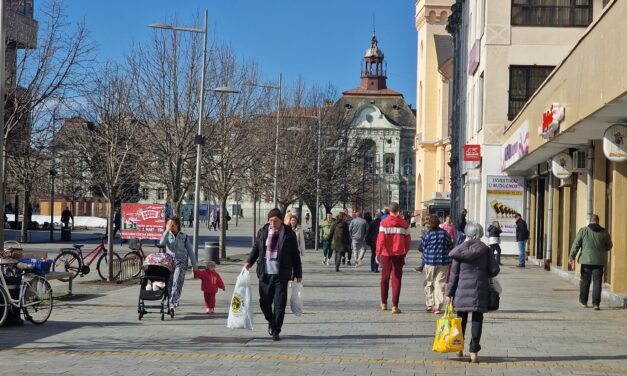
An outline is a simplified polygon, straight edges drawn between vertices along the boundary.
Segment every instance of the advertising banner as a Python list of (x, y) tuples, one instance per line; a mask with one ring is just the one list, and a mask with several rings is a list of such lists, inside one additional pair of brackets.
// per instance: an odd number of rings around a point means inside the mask
[(199, 220), (201, 221), (205, 221), (205, 223), (208, 219), (209, 211), (209, 205), (207, 204), (200, 204), (199, 213)]
[(122, 224), (121, 235), (123, 239), (130, 239), (134, 238), (152, 240), (159, 240), (163, 233), (165, 226), (165, 205), (161, 204), (139, 204), (134, 203), (130, 204), (122, 204)]
[(529, 131), (529, 122), (525, 121), (506, 142), (502, 147), (502, 171), (504, 171), (514, 163), (522, 159), (529, 154), (529, 140), (530, 136)]
[(464, 156), (464, 161), (473, 162), (480, 162), (481, 160), (481, 145), (475, 145), (467, 144), (463, 146)]
[(486, 176), (487, 189), (486, 228), (494, 221), (498, 221), (503, 231), (502, 235), (509, 236), (515, 236), (515, 226), (514, 214), (523, 212), (524, 204), (524, 177), (504, 176)]

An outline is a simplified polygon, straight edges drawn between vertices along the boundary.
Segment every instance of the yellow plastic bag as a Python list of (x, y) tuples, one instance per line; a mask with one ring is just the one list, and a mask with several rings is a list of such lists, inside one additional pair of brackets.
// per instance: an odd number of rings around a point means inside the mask
[(453, 311), (452, 304), (449, 304), (446, 308), (444, 315), (439, 319), (437, 321), (435, 336), (432, 349), (435, 352), (443, 353), (463, 351), (464, 345), (464, 341), (461, 323), (461, 318), (457, 317)]

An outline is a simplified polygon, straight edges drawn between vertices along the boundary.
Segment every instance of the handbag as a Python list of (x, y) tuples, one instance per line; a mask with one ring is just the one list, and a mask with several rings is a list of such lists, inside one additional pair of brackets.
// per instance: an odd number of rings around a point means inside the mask
[(500, 301), (500, 294), (495, 287), (495, 282), (491, 277), (489, 280), (488, 308), (488, 311), (495, 311), (499, 309)]

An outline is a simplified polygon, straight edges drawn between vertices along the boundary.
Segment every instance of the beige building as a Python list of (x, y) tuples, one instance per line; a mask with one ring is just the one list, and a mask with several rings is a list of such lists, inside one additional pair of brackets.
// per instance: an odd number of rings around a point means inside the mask
[[(585, 33), (586, 29), (602, 12), (605, 0), (559, 1), (548, 1), (541, 5), (529, 0), (504, 1), (500, 0), (484, 0), (464, 3), (462, 15), (463, 47), (458, 61), (465, 73), (464, 90), (460, 99), (462, 129), (459, 135), (462, 144), (481, 145), (481, 162), (464, 162), (462, 166), (464, 205), (468, 212), (468, 220), (476, 221), (486, 226), (494, 219), (499, 219), (504, 228), (503, 253), (517, 254), (514, 238), (515, 227), (512, 215), (494, 212), (488, 204), (499, 205), (499, 198), (494, 199), (491, 195), (508, 195), (505, 191), (489, 191), (488, 186), (507, 174), (503, 170), (502, 151), (503, 133), (544, 80), (564, 58), (578, 39)], [(519, 192), (521, 198), (505, 204), (513, 207), (507, 210), (525, 212), (525, 200)], [(522, 179), (513, 184), (526, 184)]]
[[(623, 0), (609, 1), (604, 9), (596, 1), (593, 13), (595, 20), (572, 44), (546, 80), (518, 113), (514, 119), (499, 136), (503, 144), (501, 152), (505, 174), (525, 177), (526, 183), (528, 223), (531, 230), (530, 257), (542, 260), (558, 273), (575, 276), (568, 266), (568, 253), (578, 229), (586, 225), (591, 214), (599, 214), (601, 226), (607, 228), (613, 240), (614, 247), (607, 257), (604, 280), (609, 290), (619, 295), (606, 294), (606, 298), (613, 297), (616, 304), (623, 305), (622, 297), (627, 295), (627, 219), (624, 214), (627, 203), (627, 60), (627, 2)], [(512, 143), (520, 139), (527, 140), (520, 152), (513, 153)]]
[(419, 217), (430, 211), (442, 216), (448, 213), (450, 188), (450, 168), (448, 164), (450, 157), (449, 118), (449, 88), (451, 76), (452, 52), (452, 39), (445, 29), (453, 0), (418, 0), (416, 4), (415, 26), (418, 33), (417, 112), (416, 136), (414, 144), (416, 155), (416, 177), (415, 210), (419, 213)]

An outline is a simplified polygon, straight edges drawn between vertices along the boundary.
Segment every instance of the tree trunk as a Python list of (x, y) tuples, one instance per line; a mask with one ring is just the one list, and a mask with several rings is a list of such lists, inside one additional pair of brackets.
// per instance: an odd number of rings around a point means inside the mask
[(227, 200), (227, 196), (222, 196), (220, 202), (220, 235), (219, 239), (220, 251), (220, 256), (222, 260), (226, 260), (226, 229), (228, 225), (227, 216), (227, 210), (226, 206)]
[(114, 239), (113, 234), (114, 214), (114, 207), (111, 201), (109, 201), (107, 207), (107, 246), (108, 274), (107, 281), (111, 282), (114, 280), (113, 275), (113, 253)]
[[(21, 229), (20, 241), (23, 243), (29, 243), (28, 234), (28, 227), (30, 219), (28, 215), (28, 206), (30, 202), (30, 190), (25, 187), (24, 194), (24, 198), (22, 202), (22, 207), (23, 217)], [(17, 223), (18, 220), (18, 215), (16, 213), (15, 219)], [(17, 209), (16, 212), (20, 212)]]

